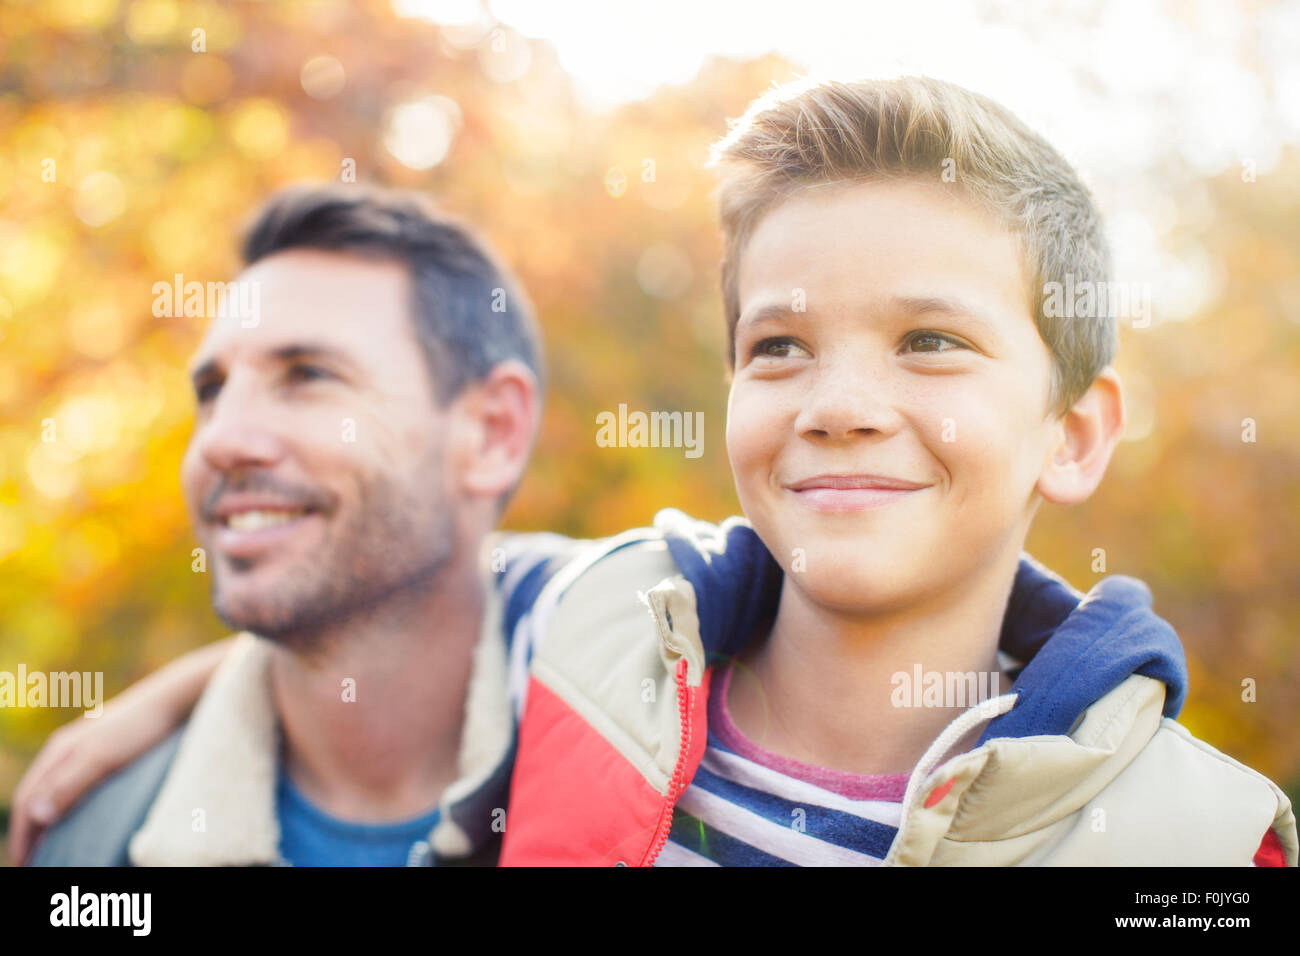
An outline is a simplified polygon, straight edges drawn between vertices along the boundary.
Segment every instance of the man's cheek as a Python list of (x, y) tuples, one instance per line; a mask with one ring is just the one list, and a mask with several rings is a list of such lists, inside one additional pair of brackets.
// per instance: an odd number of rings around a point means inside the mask
[(203, 489), (196, 466), (187, 458), (182, 462), (181, 479), (181, 484), (184, 500), (191, 525), (197, 533), (202, 533), (202, 516)]

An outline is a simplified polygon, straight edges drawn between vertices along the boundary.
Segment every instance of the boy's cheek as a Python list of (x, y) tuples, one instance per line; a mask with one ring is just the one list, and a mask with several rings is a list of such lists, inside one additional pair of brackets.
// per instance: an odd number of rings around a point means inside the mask
[(734, 395), (729, 412), (726, 433), (728, 455), (737, 483), (753, 481), (758, 477), (757, 473), (769, 467), (782, 444), (782, 435), (777, 424), (766, 414), (760, 402), (747, 400), (745, 394)]

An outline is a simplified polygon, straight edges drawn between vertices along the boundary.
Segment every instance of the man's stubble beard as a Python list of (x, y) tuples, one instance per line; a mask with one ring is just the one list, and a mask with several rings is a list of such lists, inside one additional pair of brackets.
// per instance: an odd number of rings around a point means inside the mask
[(343, 525), (333, 528), (319, 561), (313, 556), (280, 573), (276, 594), (260, 595), (246, 607), (229, 607), (222, 597), (220, 572), (215, 576), (212, 600), (217, 616), (234, 631), (249, 631), (298, 653), (320, 652), (334, 635), (361, 620), (397, 618), (402, 610), (429, 593), (456, 550), (452, 517), (442, 494), (430, 501), (428, 495), (442, 471), (436, 459), (422, 472), (430, 477), (421, 501), (409, 488), (404, 492), (378, 473), (362, 487), (357, 508)]

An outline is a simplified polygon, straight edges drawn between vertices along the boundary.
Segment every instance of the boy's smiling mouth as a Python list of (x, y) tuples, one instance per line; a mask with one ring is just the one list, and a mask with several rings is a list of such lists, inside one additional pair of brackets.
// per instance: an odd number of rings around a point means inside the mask
[(808, 478), (782, 486), (801, 503), (817, 511), (838, 512), (867, 510), (896, 502), (930, 485), (885, 476), (861, 474), (855, 475), (827, 475)]

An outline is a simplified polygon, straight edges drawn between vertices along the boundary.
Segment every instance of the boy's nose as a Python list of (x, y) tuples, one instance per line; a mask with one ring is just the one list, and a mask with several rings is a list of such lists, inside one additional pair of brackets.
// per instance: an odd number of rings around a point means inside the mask
[(898, 429), (901, 417), (893, 402), (887, 373), (871, 370), (862, 363), (840, 359), (819, 365), (812, 385), (795, 423), (797, 434), (810, 440), (843, 441), (855, 436), (865, 436), (875, 433), (890, 434)]

